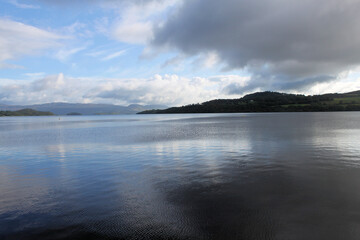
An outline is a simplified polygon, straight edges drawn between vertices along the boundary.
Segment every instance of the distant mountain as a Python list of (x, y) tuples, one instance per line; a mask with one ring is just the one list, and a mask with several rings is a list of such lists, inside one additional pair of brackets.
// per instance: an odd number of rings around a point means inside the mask
[(20, 109), (22, 110), (12, 111), (0, 111), (0, 117), (5, 116), (49, 116), (54, 115), (54, 114), (50, 112), (46, 112), (38, 111), (31, 109)]
[(142, 105), (134, 104), (127, 106), (123, 106), (108, 104), (92, 104), (70, 103), (46, 103), (48, 104), (26, 105), (0, 105), (0, 110), (5, 111), (7, 110), (12, 111), (16, 111), (21, 109), (28, 108), (33, 109), (39, 111), (48, 111), (53, 113), (57, 115), (64, 115), (71, 114), (75, 113), (79, 115), (103, 115), (134, 114), (143, 111), (156, 108), (157, 109), (164, 109), (168, 106), (158, 105)]
[(308, 96), (296, 94), (290, 94), (266, 91), (250, 94), (238, 99), (222, 99), (214, 100), (198, 104), (193, 104), (180, 107), (176, 107), (160, 110), (148, 110), (139, 113), (142, 114), (165, 113), (220, 113), (243, 112), (300, 112), (305, 111), (309, 112), (316, 111), (360, 111), (360, 91), (351, 92), (342, 94), (328, 94)]

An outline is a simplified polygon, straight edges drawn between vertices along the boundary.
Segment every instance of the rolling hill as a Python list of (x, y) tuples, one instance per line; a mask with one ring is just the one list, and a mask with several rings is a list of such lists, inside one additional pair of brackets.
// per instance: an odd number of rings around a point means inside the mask
[(0, 111), (0, 117), (7, 116), (50, 116), (55, 115), (51, 112), (48, 112), (38, 111), (31, 109), (20, 109), (22, 110), (12, 111)]
[(176, 113), (220, 113), (243, 112), (301, 112), (324, 111), (360, 111), (360, 91), (339, 94), (339, 93), (328, 94), (308, 96), (297, 94), (290, 94), (266, 91), (250, 94), (238, 99), (220, 99), (208, 101), (200, 104), (194, 104), (178, 107), (174, 107), (166, 109), (160, 110), (159, 109), (140, 112), (140, 114)]

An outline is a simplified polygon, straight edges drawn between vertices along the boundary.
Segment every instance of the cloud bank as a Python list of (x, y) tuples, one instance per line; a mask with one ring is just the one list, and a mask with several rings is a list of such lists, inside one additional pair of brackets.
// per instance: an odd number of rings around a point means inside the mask
[[(175, 75), (157, 75), (147, 78), (126, 79), (108, 78), (103, 79), (99, 78), (73, 77), (65, 76), (62, 73), (55, 75), (42, 76), (43, 73), (30, 73), (26, 75), (31, 78), (19, 80), (0, 79), (0, 103), (17, 104), (34, 104), (50, 102), (96, 103), (106, 103), (123, 105), (127, 105), (136, 103), (141, 104), (159, 104), (171, 106), (178, 106), (195, 103), (199, 103), (210, 100), (222, 98), (237, 98), (242, 96), (237, 91), (238, 88), (245, 89), (245, 93), (251, 93), (253, 89), (252, 83), (250, 77), (235, 75), (220, 75), (209, 77), (198, 77), (188, 78)], [(360, 76), (351, 74), (345, 77), (342, 82), (324, 82), (309, 86), (302, 92), (298, 91), (294, 93), (300, 93), (319, 94), (327, 92), (348, 92), (360, 89)]]
[[(228, 84), (242, 82), (244, 85), (249, 78), (234, 75), (218, 76), (207, 78), (196, 77), (192, 78), (186, 78), (175, 75), (154, 75), (154, 77), (133, 79), (118, 79), (112, 78), (104, 79), (67, 77), (61, 74), (51, 75), (35, 80), (12, 80), (0, 79), (0, 103), (23, 104), (30, 104), (50, 102), (68, 102), (91, 103), (110, 103), (124, 105), (136, 103), (143, 104), (161, 104), (174, 106), (179, 105), (201, 102), (215, 98), (225, 97), (229, 94), (224, 94), (223, 90)], [(36, 76), (39, 74), (36, 73), (29, 76)]]
[[(191, 56), (211, 52), (215, 52), (226, 65), (226, 69), (243, 69), (252, 74), (252, 89), (259, 87), (271, 89), (287, 90), (302, 88), (336, 79), (342, 73), (360, 65), (360, 4), (358, 0), (347, 0), (343, 1), (333, 0), (271, 0), (255, 0), (251, 1), (243, 0), (185, 0), (183, 4), (174, 15), (168, 18), (165, 23), (156, 28), (152, 45), (159, 48), (175, 48), (183, 53)], [(231, 91), (239, 93), (243, 92), (242, 87)]]

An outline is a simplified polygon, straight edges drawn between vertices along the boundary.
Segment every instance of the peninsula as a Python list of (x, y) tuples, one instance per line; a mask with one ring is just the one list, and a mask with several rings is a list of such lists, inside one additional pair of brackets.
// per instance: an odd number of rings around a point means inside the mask
[(38, 111), (31, 109), (20, 109), (22, 110), (12, 111), (0, 111), (0, 117), (9, 116), (50, 116), (55, 115), (51, 112)]
[(337, 93), (309, 96), (297, 94), (291, 94), (266, 91), (249, 94), (239, 99), (221, 99), (213, 100), (202, 103), (194, 104), (178, 107), (173, 107), (161, 110), (159, 109), (149, 110), (140, 112), (139, 114), (157, 114), (180, 113), (219, 113), (252, 112), (306, 112), (329, 111), (360, 111), (360, 91), (350, 92), (341, 94)]

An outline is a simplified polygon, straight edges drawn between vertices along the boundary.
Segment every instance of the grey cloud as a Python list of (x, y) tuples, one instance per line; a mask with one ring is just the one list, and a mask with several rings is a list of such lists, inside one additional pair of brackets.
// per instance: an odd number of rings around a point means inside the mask
[(180, 65), (184, 61), (185, 57), (185, 56), (178, 55), (176, 56), (171, 58), (167, 60), (163, 63), (161, 67), (164, 68), (168, 67), (169, 66), (176, 66), (176, 67)]
[(261, 91), (269, 91), (267, 90), (276, 91), (297, 91), (304, 92), (308, 89), (315, 84), (329, 82), (335, 79), (335, 77), (330, 75), (319, 76), (307, 78), (299, 79), (295, 79), (289, 82), (288, 76), (283, 77), (279, 76), (263, 76), (253, 76), (251, 82), (245, 86), (234, 82), (227, 85), (222, 89), (222, 94), (237, 95), (242, 95), (256, 91), (260, 90)]
[(279, 84), (278, 88), (275, 84), (275, 89), (284, 90), (303, 90), (315, 84), (327, 82), (334, 80), (336, 78), (333, 76), (329, 76), (325, 75), (323, 76), (319, 76), (307, 78), (289, 82), (287, 82), (284, 84)]
[[(217, 53), (222, 61), (226, 63), (227, 69), (245, 69), (253, 74), (253, 81), (273, 81), (269, 85), (284, 89), (316, 83), (320, 79), (328, 81), (335, 78), (341, 72), (352, 68), (360, 64), (360, 2), (356, 0), (270, 0), (226, 0), (222, 1), (214, 0), (185, 0), (177, 13), (172, 16), (162, 25), (155, 29), (155, 36), (152, 44), (156, 47), (173, 47), (188, 55), (196, 55), (213, 51)], [(259, 84), (251, 83), (255, 86)]]

